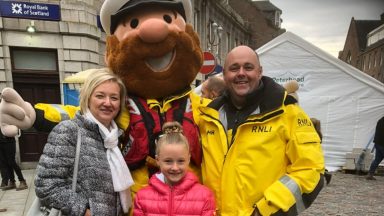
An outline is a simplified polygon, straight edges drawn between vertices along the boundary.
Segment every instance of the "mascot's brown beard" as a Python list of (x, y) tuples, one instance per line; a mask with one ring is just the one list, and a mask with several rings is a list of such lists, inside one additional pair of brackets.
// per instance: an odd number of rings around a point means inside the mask
[[(188, 88), (196, 76), (202, 66), (203, 58), (202, 52), (197, 34), (193, 31), (192, 26), (188, 24), (185, 32), (170, 32), (169, 36), (163, 41), (159, 43), (145, 43), (138, 37), (129, 38), (120, 42), (114, 35), (107, 37), (107, 59), (109, 67), (121, 78), (125, 84), (129, 94), (138, 96), (149, 99), (159, 99), (179, 93)], [(164, 71), (158, 72), (154, 72), (146, 63), (147, 59), (152, 58), (161, 57), (173, 50), (175, 53), (173, 61)]]

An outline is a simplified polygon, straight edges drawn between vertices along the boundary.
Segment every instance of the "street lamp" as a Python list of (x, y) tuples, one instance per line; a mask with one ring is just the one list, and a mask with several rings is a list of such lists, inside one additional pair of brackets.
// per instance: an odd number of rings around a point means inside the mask
[(220, 44), (223, 31), (223, 30), (222, 26), (221, 26), (215, 22), (210, 22), (208, 25), (208, 44), (209, 42), (208, 50), (210, 51), (214, 51), (215, 46), (216, 47), (216, 51), (215, 54), (217, 58), (219, 61), (220, 62), (219, 50), (219, 46)]
[(33, 19), (28, 26), (27, 24), (26, 31), (30, 33), (35, 33), (36, 32), (36, 28), (34, 24), (34, 23)]

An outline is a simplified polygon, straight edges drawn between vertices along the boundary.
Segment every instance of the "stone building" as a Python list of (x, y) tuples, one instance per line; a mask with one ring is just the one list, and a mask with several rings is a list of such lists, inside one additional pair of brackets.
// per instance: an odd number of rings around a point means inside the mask
[(250, 46), (254, 49), (258, 48), (285, 32), (285, 29), (281, 29), (281, 25), (282, 21), (281, 17), (282, 11), (268, 0), (250, 1), (252, 0), (229, 0), (229, 5), (235, 9), (241, 15), (245, 22), (249, 25), (251, 37)]
[[(227, 53), (233, 48), (239, 45), (247, 45), (254, 49), (257, 49), (274, 38), (285, 32), (280, 25), (282, 21), (281, 16), (282, 11), (274, 5), (268, 0), (261, 1), (241, 0), (194, 0), (194, 5), (195, 21), (194, 19), (195, 30), (199, 33), (202, 47), (204, 51), (212, 52), (216, 57), (218, 66), (214, 71), (219, 72), (222, 68), (221, 66)], [(196, 85), (206, 78), (201, 75), (197, 76)], [(219, 31), (221, 36), (218, 37), (219, 34), (215, 34), (215, 29)]]
[(384, 83), (384, 14), (381, 14), (381, 20), (356, 20), (352, 17), (343, 50), (339, 52), (338, 58), (347, 63), (353, 66), (383, 83)]
[[(193, 0), (194, 8), (194, 28), (200, 36), (201, 47), (203, 51), (212, 53), (215, 57), (217, 66), (215, 67), (216, 72), (220, 72), (222, 68), (221, 65), (223, 64), (226, 53), (236, 46), (242, 44), (250, 45), (251, 35), (250, 27), (244, 20), (226, 1), (214, 0)], [(196, 85), (198, 85), (201, 81), (205, 79), (205, 75), (199, 74), (196, 79)]]
[[(104, 67), (105, 39), (106, 35), (101, 29), (98, 19), (99, 11), (104, 0), (12, 0), (0, 2), (0, 91), (6, 87), (11, 87), (18, 91), (24, 99), (32, 104), (40, 103), (63, 104), (65, 100), (66, 89), (63, 80), (68, 76), (87, 69)], [(248, 45), (255, 49), (276, 36), (279, 28), (273, 26), (273, 22), (268, 21), (268, 17), (249, 0), (232, 1), (228, 0), (193, 0), (194, 19), (192, 22), (200, 37), (202, 50), (213, 53), (217, 61), (216, 71), (220, 72), (226, 53), (234, 47), (241, 44)], [(33, 129), (23, 130), (21, 135), (18, 139), (19, 156), (23, 167), (34, 166), (38, 160), (46, 141), (47, 133), (39, 132)], [(193, 85), (197, 85), (207, 77), (199, 73)], [(241, 3), (248, 5), (241, 8)], [(243, 16), (247, 13), (254, 14)]]
[[(24, 99), (32, 104), (40, 102), (44, 103), (63, 104), (63, 86), (62, 82), (66, 76), (86, 69), (104, 66), (105, 35), (98, 27), (96, 18), (103, 0), (37, 0), (35, 1), (0, 1), (1, 16), (0, 21), (0, 91), (5, 87), (12, 87), (21, 94)], [(29, 166), (30, 162), (36, 162), (39, 158), (46, 141), (47, 133), (36, 132), (34, 128), (23, 130), (21, 135), (18, 139), (20, 156), (23, 167)]]

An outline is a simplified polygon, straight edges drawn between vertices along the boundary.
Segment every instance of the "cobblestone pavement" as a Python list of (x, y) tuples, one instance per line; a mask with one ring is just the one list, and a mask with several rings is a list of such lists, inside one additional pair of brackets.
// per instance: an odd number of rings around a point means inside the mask
[(375, 176), (376, 180), (366, 180), (364, 175), (347, 174), (342, 172), (334, 172), (332, 175), (332, 179), (329, 185), (325, 186), (317, 198), (311, 206), (303, 212), (300, 216), (320, 216), (324, 215), (347, 216), (380, 216), (384, 215), (384, 176)]
[[(300, 216), (380, 216), (384, 215), (384, 176), (375, 176), (377, 180), (375, 181), (369, 181), (364, 178), (367, 176), (363, 176), (351, 174), (346, 174), (342, 172), (333, 172), (331, 183), (323, 188), (319, 195), (311, 207), (304, 211)], [(4, 191), (0, 191), (0, 208), (7, 208), (8, 212), (0, 212), (0, 216), (21, 216), (25, 215), (35, 197), (33, 181), (35, 170), (23, 170), (23, 174), (27, 181), (29, 186), (28, 190), (18, 191), (14, 190)]]

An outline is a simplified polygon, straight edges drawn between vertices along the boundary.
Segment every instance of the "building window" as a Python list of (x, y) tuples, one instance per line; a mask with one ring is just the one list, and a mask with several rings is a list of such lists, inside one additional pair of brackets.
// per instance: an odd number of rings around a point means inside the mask
[(275, 20), (274, 18), (275, 22), (275, 26), (279, 28), (281, 27), (281, 26), (280, 11), (275, 11)]
[(200, 30), (200, 25), (198, 24), (202, 23), (200, 21), (200, 11), (196, 9), (195, 8), (194, 15), (194, 23), (193, 23), (195, 31), (199, 33), (201, 33)]
[(351, 64), (351, 52), (349, 51), (347, 55), (346, 62), (349, 64)]
[(231, 39), (230, 34), (231, 33), (227, 32), (227, 51), (228, 53), (231, 49)]
[(50, 49), (35, 49), (17, 48), (13, 47), (11, 49), (12, 67), (13, 71), (27, 71), (25, 72), (32, 71), (58, 71), (57, 58), (57, 51)]

